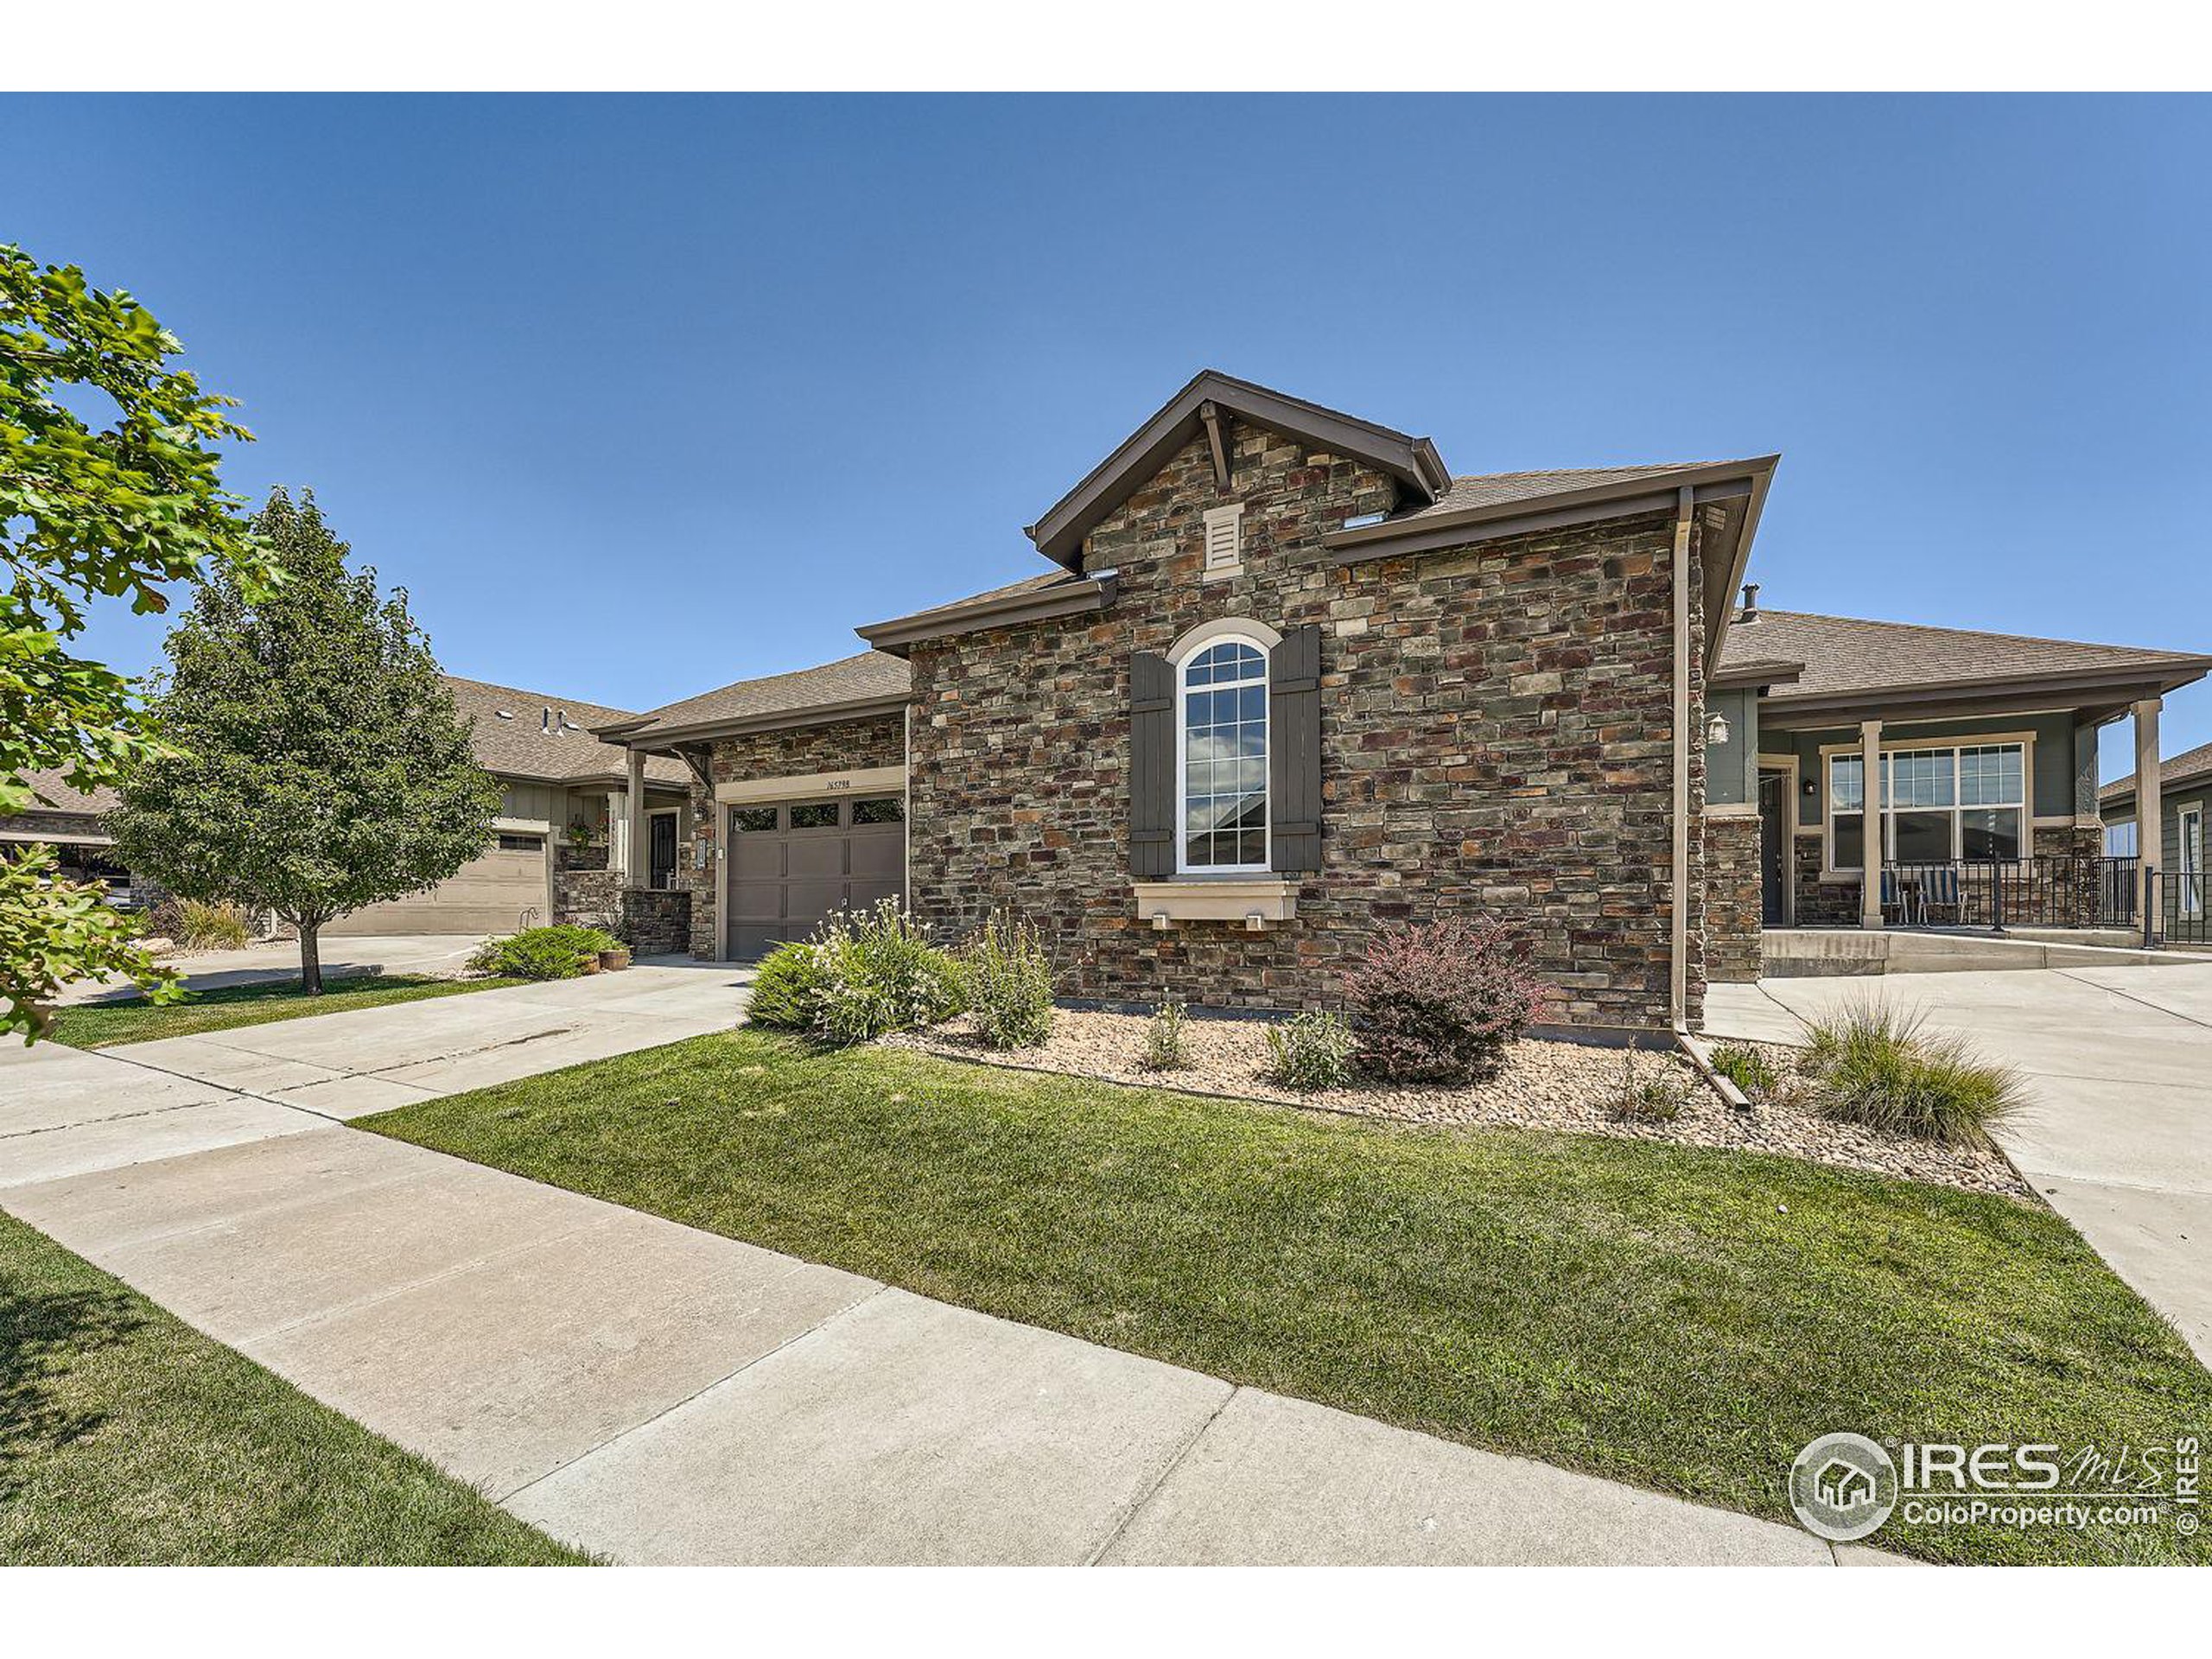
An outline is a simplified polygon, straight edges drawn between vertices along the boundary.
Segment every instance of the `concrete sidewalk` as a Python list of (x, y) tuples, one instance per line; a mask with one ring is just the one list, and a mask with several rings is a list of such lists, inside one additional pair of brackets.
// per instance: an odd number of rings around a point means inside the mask
[(1924, 1014), (1930, 1029), (1960, 1034), (2024, 1075), (2029, 1108), (1998, 1130), (1998, 1140), (2036, 1188), (2145, 1299), (2172, 1321), (2198, 1357), (2212, 1365), (2212, 964), (2167, 964), (1926, 976), (1908, 981), (1787, 978), (1708, 988), (1707, 1035), (1799, 1044), (1808, 1022), (1870, 996)]
[[(327, 1402), (472, 1482), (556, 1536), (621, 1561), (755, 1563), (1407, 1562), (1832, 1562), (1838, 1553), (1795, 1529), (1444, 1441), (919, 1297), (863, 1279), (340, 1126), (302, 1105), (146, 1069), (125, 1058), (41, 1047), (0, 1056), (0, 1205)], [(350, 1046), (339, 1015), (226, 1034), (258, 1042), (263, 1060), (332, 1067)], [(562, 999), (487, 991), (423, 1010), (510, 999), (537, 1011)], [(482, 1054), (455, 1057), (440, 1080), (467, 1087)], [(279, 1086), (331, 1105), (328, 1080)]]
[[(458, 976), (483, 938), (481, 935), (396, 935), (327, 938), (321, 941), (321, 967), (328, 978), (369, 974)], [(176, 956), (166, 961), (191, 988), (204, 990), (242, 984), (298, 979), (301, 953), (296, 939), (257, 942), (238, 950)], [(75, 982), (55, 1000), (61, 1005), (136, 999), (141, 993), (125, 979), (111, 978)]]

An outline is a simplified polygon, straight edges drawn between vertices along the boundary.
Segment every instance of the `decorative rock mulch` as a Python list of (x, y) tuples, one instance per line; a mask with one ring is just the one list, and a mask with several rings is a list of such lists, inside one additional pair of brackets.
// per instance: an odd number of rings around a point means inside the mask
[[(1786, 1100), (1759, 1103), (1748, 1113), (1726, 1105), (1682, 1057), (1656, 1052), (1635, 1055), (1636, 1077), (1675, 1082), (1684, 1099), (1671, 1121), (1624, 1120), (1614, 1112), (1623, 1089), (1625, 1056), (1618, 1050), (1531, 1038), (1511, 1044), (1505, 1065), (1495, 1078), (1466, 1086), (1363, 1086), (1307, 1093), (1289, 1090), (1268, 1078), (1266, 1026), (1259, 1020), (1193, 1018), (1187, 1025), (1190, 1065), (1173, 1071), (1150, 1071), (1142, 1063), (1148, 1020), (1141, 1015), (1061, 1009), (1046, 1045), (1005, 1053), (983, 1047), (967, 1019), (882, 1039), (884, 1044), (951, 1058), (1147, 1087), (1215, 1094), (1427, 1126), (1499, 1125), (1766, 1152), (2012, 1198), (2031, 1197), (2031, 1190), (2000, 1154), (1892, 1136), (1828, 1120), (1809, 1108)], [(1758, 1046), (1785, 1073), (1795, 1068), (1796, 1052), (1784, 1047)]]

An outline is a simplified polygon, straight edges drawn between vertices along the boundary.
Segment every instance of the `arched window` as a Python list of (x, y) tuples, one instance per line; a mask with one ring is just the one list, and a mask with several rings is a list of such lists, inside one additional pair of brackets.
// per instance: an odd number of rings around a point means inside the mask
[(1179, 869), (1192, 873), (1267, 870), (1269, 867), (1268, 731), (1268, 649), (1258, 638), (1223, 632), (1199, 642), (1179, 661), (1177, 686)]

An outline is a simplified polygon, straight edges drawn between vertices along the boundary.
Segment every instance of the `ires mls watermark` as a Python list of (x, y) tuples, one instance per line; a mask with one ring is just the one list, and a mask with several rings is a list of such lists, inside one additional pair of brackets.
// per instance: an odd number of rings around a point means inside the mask
[(2198, 1532), (2202, 1510), (2201, 1440), (2196, 1433), (2177, 1434), (2171, 1442), (2141, 1447), (2063, 1446), (2051, 1443), (1879, 1442), (1860, 1434), (1837, 1432), (1807, 1445), (1792, 1465), (1788, 1484), (1793, 1510), (1807, 1529), (1832, 1542), (1854, 1541), (1870, 1536), (1896, 1513), (1910, 1524), (1985, 1524), (2072, 1529), (2170, 1525), (2183, 1538)]

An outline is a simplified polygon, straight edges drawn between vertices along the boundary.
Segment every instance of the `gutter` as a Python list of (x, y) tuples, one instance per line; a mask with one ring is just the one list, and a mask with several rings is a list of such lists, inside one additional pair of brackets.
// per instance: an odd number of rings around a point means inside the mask
[(1688, 941), (1690, 707), (1690, 600), (1688, 563), (1697, 495), (1694, 486), (1686, 484), (1678, 492), (1675, 524), (1673, 571), (1673, 632), (1674, 638), (1672, 901), (1670, 909), (1669, 1015), (1677, 1041), (1687, 1044), (1687, 976)]

